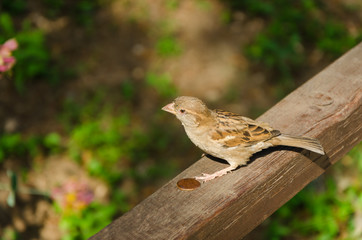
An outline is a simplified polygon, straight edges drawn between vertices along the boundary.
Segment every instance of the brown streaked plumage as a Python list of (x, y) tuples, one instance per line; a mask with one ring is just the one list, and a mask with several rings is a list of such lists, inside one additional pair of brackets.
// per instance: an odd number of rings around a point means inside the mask
[(222, 110), (211, 110), (198, 98), (186, 96), (182, 96), (177, 98), (171, 103), (162, 108), (162, 110), (172, 113), (180, 120), (188, 136), (193, 143), (206, 153), (225, 160), (230, 164), (230, 166), (212, 174), (202, 174), (204, 175), (196, 178), (197, 180), (208, 181), (228, 173), (240, 166), (246, 164), (251, 155), (264, 149), (273, 146), (282, 145), (302, 148), (324, 155), (324, 150), (317, 139), (283, 134), (279, 131), (272, 128), (266, 123), (258, 122), (234, 113)]

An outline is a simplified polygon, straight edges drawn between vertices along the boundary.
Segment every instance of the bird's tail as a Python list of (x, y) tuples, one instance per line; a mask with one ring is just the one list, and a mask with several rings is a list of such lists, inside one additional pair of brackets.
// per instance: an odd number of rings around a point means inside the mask
[(274, 145), (281, 145), (294, 147), (303, 148), (317, 153), (322, 155), (326, 155), (325, 154), (324, 150), (320, 143), (317, 139), (305, 137), (297, 136), (293, 136), (285, 134), (282, 134), (278, 136), (271, 139), (270, 142)]

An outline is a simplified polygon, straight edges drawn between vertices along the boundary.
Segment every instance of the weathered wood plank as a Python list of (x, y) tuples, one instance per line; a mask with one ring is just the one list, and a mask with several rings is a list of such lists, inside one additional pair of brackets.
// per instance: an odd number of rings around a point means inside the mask
[(304, 150), (282, 147), (266, 150), (254, 157), (250, 164), (220, 178), (204, 184), (198, 189), (194, 191), (180, 191), (176, 186), (176, 182), (181, 178), (194, 176), (204, 172), (210, 173), (225, 167), (225, 164), (213, 161), (205, 157), (198, 161), (127, 213), (115, 221), (90, 239), (92, 240), (125, 239), (240, 239), (248, 233), (309, 183), (324, 172), (326, 168), (337, 161), (362, 139), (362, 43), (361, 43), (313, 78), (285, 98), (258, 119), (270, 123), (274, 128), (286, 133), (314, 137), (320, 140), (326, 151), (326, 156), (321, 156)]

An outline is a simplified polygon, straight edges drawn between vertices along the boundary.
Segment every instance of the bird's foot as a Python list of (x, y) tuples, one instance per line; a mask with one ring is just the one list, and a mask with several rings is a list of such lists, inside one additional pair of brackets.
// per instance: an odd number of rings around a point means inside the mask
[(206, 182), (212, 180), (216, 178), (224, 175), (230, 172), (236, 168), (237, 167), (231, 166), (216, 172), (212, 174), (208, 174), (204, 173), (201, 175), (203, 176), (195, 177), (196, 180), (201, 180), (199, 181)]
[(215, 175), (215, 172), (214, 174), (210, 174), (202, 173), (202, 176), (195, 177), (195, 179), (200, 181), (205, 182), (209, 181), (219, 176)]

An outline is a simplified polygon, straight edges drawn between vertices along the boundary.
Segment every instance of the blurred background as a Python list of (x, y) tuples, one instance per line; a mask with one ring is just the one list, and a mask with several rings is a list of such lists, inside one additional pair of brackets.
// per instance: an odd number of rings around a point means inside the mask
[[(255, 118), (361, 41), (362, 37), (362, 2), (358, 0), (296, 0), (182, 0), (1, 0), (0, 5), (0, 240), (31, 239), (86, 239), (129, 210), (199, 158), (202, 153), (187, 138), (179, 122), (172, 116), (159, 109), (178, 95), (192, 95), (203, 99), (212, 107), (225, 109)], [(362, 145), (360, 144), (325, 174), (308, 186), (251, 233), (246, 239), (362, 239)]]

